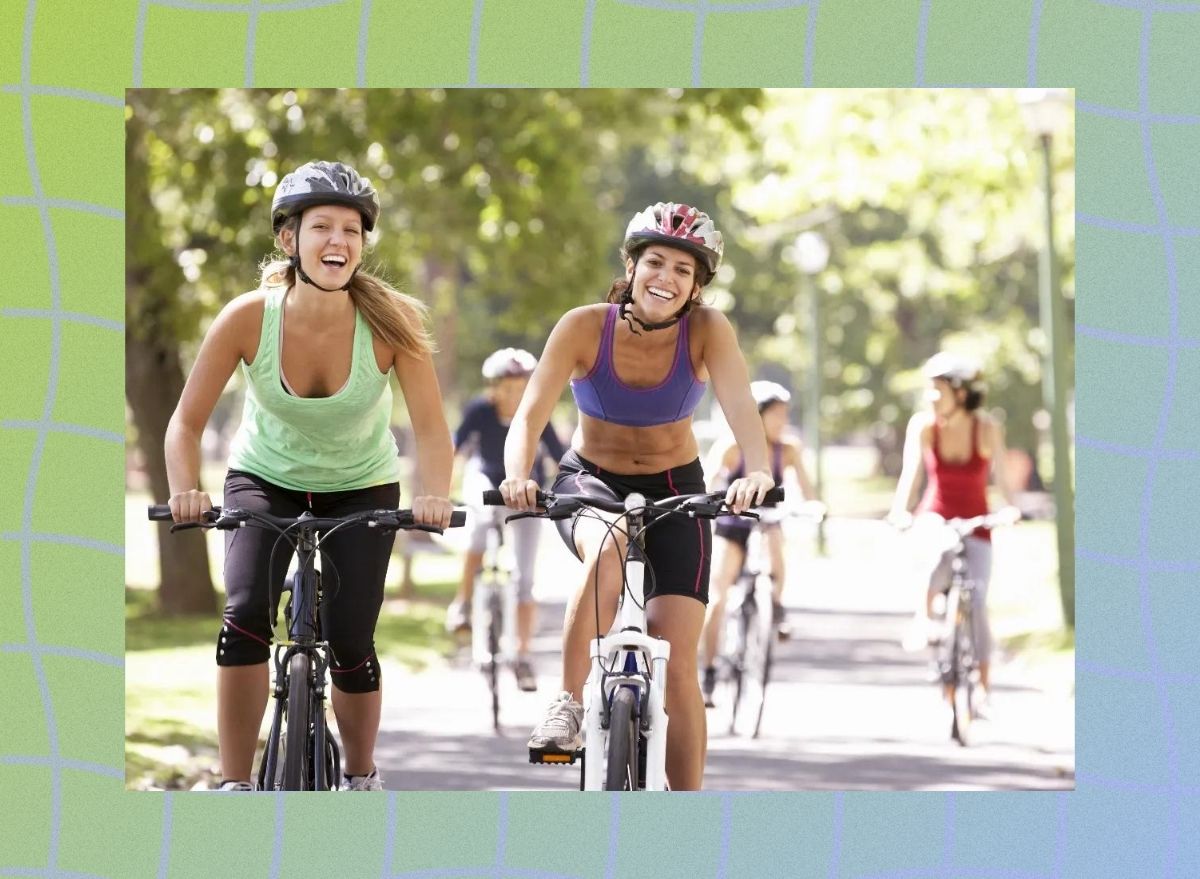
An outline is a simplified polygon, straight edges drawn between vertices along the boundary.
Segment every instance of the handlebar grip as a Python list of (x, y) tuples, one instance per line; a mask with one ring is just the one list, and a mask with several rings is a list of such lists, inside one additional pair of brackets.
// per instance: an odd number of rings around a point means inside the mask
[[(483, 491), (483, 504), (491, 506), (504, 506), (505, 502), (502, 495), (498, 489), (491, 489)], [(549, 498), (546, 494), (539, 490), (536, 497), (536, 505), (544, 507)]]
[(148, 519), (155, 521), (171, 521), (173, 517), (169, 505), (152, 505), (148, 506)]
[(466, 511), (462, 510), (453, 510), (450, 521), (450, 527), (464, 527), (466, 520)]
[(781, 503), (784, 499), (784, 489), (778, 486), (769, 490), (764, 497), (764, 503)]

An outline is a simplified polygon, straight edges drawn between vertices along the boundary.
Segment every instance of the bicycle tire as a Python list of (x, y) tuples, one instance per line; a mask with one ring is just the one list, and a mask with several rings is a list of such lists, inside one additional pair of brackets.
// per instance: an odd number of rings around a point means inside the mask
[(289, 791), (309, 790), (311, 786), (310, 763), (310, 732), (312, 693), (309, 679), (312, 660), (307, 653), (300, 652), (293, 655), (289, 662), (286, 727), (284, 740), (283, 789)]
[(765, 653), (763, 658), (758, 706), (751, 738), (758, 738), (760, 734), (762, 721), (765, 705), (765, 696), (773, 664), (775, 626), (773, 624), (765, 639)]
[(969, 613), (962, 609), (961, 596), (953, 634), (951, 661), (952, 687), (952, 736), (959, 745), (965, 747), (970, 744), (970, 736), (972, 701), (971, 687)]
[(752, 738), (756, 734), (765, 700), (765, 684), (767, 676), (773, 629), (769, 616), (757, 607), (747, 620), (742, 669), (741, 701), (745, 704), (739, 712), (744, 717), (745, 729)]
[(734, 735), (736, 731), (737, 720), (744, 687), (744, 671), (745, 649), (748, 625), (745, 611), (739, 609), (737, 627), (737, 644), (734, 651), (729, 658), (730, 680), (731, 687), (729, 735)]
[(500, 700), (499, 696), (500, 658), (500, 637), (501, 617), (498, 607), (498, 596), (494, 590), (489, 605), (488, 636), (488, 648), (489, 654), (488, 673), (490, 688), (493, 723), (495, 732), (500, 732)]
[(638, 736), (637, 697), (634, 691), (626, 687), (620, 687), (613, 696), (610, 718), (605, 790), (637, 791), (638, 787)]

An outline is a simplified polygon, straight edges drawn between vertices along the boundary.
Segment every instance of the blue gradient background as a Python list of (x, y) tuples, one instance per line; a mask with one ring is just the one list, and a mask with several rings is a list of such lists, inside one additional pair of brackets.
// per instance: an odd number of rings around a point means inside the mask
[[(1200, 88), (1200, 3), (1127, 0), (878, 0), (855, 3), (811, 0), (444, 0), (428, 3), (338, 0), (195, 2), (191, 0), (0, 0), (0, 236), (8, 256), (0, 304), (0, 667), (8, 696), (0, 712), (0, 877), (278, 877), (291, 874), (402, 877), (814, 876), (889, 879), (929, 877), (1200, 876), (1200, 784), (1200, 698), (1195, 670), (1199, 515), (1191, 501), (1200, 459), (1195, 433), (1200, 394)], [(1073, 86), (1078, 99), (1078, 790), (1053, 794), (704, 794), (643, 798), (559, 794), (417, 793), (329, 800), (294, 796), (235, 798), (123, 792), (122, 496), (123, 492), (123, 91), (127, 86), (675, 85)]]

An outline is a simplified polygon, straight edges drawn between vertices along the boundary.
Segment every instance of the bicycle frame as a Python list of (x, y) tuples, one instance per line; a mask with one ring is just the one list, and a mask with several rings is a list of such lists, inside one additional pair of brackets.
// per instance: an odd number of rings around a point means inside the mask
[[(328, 642), (320, 639), (320, 622), (321, 574), (314, 564), (318, 557), (316, 535), (311, 525), (297, 528), (296, 553), (297, 567), (284, 590), (290, 591), (287, 640), (277, 642), (274, 651), (274, 678), (273, 697), (276, 701), (270, 731), (260, 768), (260, 788), (270, 779), (270, 788), (279, 789), (282, 768), (278, 763), (283, 717), (288, 696), (291, 659), (298, 653), (307, 653), (312, 664), (308, 723), (311, 730), (308, 747), (313, 790), (338, 789), (342, 781), (340, 748), (335, 738), (328, 734), (325, 707), (328, 676)], [(330, 751), (330, 777), (326, 778), (326, 748)], [(313, 517), (307, 510), (300, 518)], [(288, 717), (289, 725), (297, 719)]]
[[(666, 789), (665, 765), (667, 718), (665, 711), (666, 668), (670, 653), (670, 642), (648, 635), (645, 611), (645, 557), (640, 538), (629, 542), (625, 566), (626, 581), (613, 627), (608, 635), (591, 640), (591, 671), (585, 684), (583, 698), (584, 712), (583, 729), (585, 757), (582, 770), (584, 790), (604, 790), (609, 730), (609, 708), (613, 694), (620, 687), (631, 687), (637, 692), (641, 721), (641, 739), (645, 744), (645, 791), (662, 791)], [(637, 493), (625, 498), (629, 534), (639, 534), (644, 524), (644, 516), (640, 511), (647, 499)], [(594, 758), (586, 759), (589, 751)]]
[(476, 581), (472, 597), (472, 660), (479, 667), (487, 666), (493, 659), (488, 642), (488, 628), (484, 623), (497, 607), (502, 624), (500, 642), (500, 653), (494, 658), (501, 663), (515, 660), (517, 639), (516, 626), (516, 592), (511, 569), (502, 562), (502, 553), (505, 545), (504, 534), (505, 525), (498, 515), (493, 514), (493, 519), (489, 526), (483, 563)]

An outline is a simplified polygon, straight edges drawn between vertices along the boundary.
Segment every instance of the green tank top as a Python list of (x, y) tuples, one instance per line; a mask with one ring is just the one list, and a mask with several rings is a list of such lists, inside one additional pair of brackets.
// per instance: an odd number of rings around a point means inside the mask
[(232, 443), (228, 462), (229, 468), (252, 473), (276, 485), (295, 490), (322, 492), (350, 490), (394, 482), (399, 480), (398, 450), (390, 428), (392, 397), (388, 374), (380, 373), (375, 359), (370, 327), (361, 312), (356, 312), (351, 371), (346, 384), (332, 396), (321, 398), (296, 397), (285, 388), (281, 368), (283, 302), (286, 287), (267, 289), (259, 345), (253, 364), (241, 363), (246, 389), (242, 421)]

